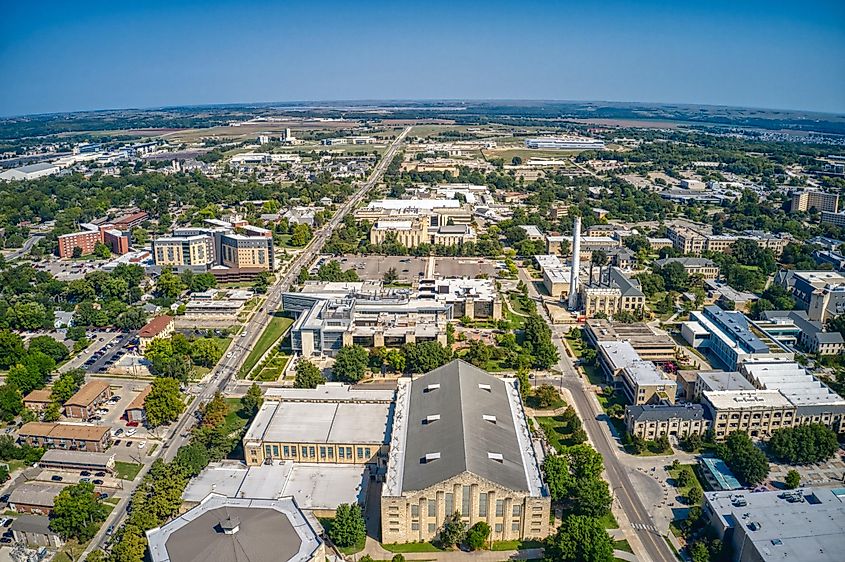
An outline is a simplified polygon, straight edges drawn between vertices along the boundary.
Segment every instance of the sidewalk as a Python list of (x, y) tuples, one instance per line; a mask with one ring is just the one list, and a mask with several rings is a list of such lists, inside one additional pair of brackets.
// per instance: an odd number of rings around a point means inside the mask
[[(542, 549), (536, 548), (517, 551), (513, 550), (503, 551), (495, 551), (483, 550), (472, 552), (464, 552), (456, 549), (449, 551), (402, 553), (406, 560), (423, 560), (443, 562), (458, 562), (468, 560), (476, 562), (503, 562), (509, 560), (530, 560), (543, 558)], [(376, 541), (368, 536), (365, 547), (362, 551), (349, 557), (350, 560), (357, 561), (366, 554), (377, 560), (391, 560), (395, 554), (386, 550)]]

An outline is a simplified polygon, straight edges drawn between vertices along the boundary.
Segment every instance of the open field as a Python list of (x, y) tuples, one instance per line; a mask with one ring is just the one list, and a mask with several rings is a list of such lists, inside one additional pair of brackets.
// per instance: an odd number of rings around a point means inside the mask
[(249, 374), (264, 354), (270, 347), (278, 342), (292, 324), (293, 320), (289, 318), (277, 315), (274, 315), (242, 366), (239, 375), (242, 378)]

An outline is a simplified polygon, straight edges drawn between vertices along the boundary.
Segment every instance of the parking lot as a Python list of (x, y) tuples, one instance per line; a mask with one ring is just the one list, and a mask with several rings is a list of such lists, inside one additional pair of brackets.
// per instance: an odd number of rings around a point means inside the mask
[(123, 489), (124, 481), (107, 472), (80, 470), (56, 469), (50, 469), (44, 469), (33, 479), (37, 481), (55, 483), (65, 485), (70, 485), (82, 482), (90, 482), (95, 486), (95, 490), (99, 493), (106, 493), (111, 496), (114, 490)]
[(137, 332), (133, 331), (125, 334), (117, 334), (119, 337), (109, 342), (98, 351), (92, 354), (83, 364), (83, 368), (90, 373), (105, 373), (127, 352), (127, 346), (137, 337)]
[(435, 260), (435, 275), (442, 277), (467, 277), (474, 278), (481, 274), (485, 274), (492, 279), (496, 276), (497, 272), (496, 261), (482, 258), (458, 257), (437, 257)]
[(354, 269), (362, 280), (381, 281), (385, 273), (394, 267), (401, 283), (412, 283), (424, 275), (427, 260), (423, 258), (392, 256), (344, 256), (337, 259), (343, 269)]
[(88, 336), (94, 341), (85, 349), (60, 367), (59, 372), (66, 372), (78, 368), (89, 368), (86, 364), (91, 358), (95, 356), (99, 357), (100, 352), (105, 349), (122, 334), (119, 332), (114, 332), (99, 331), (95, 332), (89, 332)]

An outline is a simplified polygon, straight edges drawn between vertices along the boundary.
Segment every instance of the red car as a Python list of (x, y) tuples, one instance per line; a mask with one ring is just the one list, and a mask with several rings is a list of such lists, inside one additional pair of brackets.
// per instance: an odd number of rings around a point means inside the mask
[(129, 427), (137, 427), (139, 424), (139, 422), (137, 421), (131, 421), (126, 424)]

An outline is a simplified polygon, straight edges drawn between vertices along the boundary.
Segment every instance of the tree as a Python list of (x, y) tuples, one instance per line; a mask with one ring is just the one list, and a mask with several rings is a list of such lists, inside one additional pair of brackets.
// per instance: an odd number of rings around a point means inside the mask
[(67, 486), (56, 496), (49, 525), (50, 529), (66, 540), (74, 538), (82, 542), (89, 540), (96, 533), (99, 523), (105, 519), (108, 512), (95, 495), (93, 483), (83, 482), (78, 484)]
[(82, 253), (83, 251), (81, 247), (77, 246), (75, 246), (72, 251), (72, 258), (78, 258), (82, 257)]
[(482, 367), (491, 359), (492, 353), (491, 348), (480, 340), (474, 340), (470, 342), (470, 345), (466, 357), (466, 358), (470, 363), (478, 367)]
[(62, 404), (74, 395), (85, 381), (85, 372), (81, 368), (61, 374), (53, 383), (51, 393), (51, 398), (56, 402)]
[(612, 500), (607, 482), (600, 478), (596, 477), (592, 478), (583, 478), (578, 480), (572, 488), (569, 503), (572, 507), (572, 514), (581, 515), (600, 518), (610, 512)]
[(293, 246), (301, 247), (306, 245), (312, 238), (312, 233), (311, 229), (307, 224), (301, 223), (293, 226), (291, 234), (290, 244)]
[(183, 468), (187, 477), (195, 477), (206, 467), (209, 462), (209, 457), (208, 452), (200, 443), (190, 443), (179, 448), (174, 460), (179, 466)]
[(758, 448), (754, 444), (746, 433), (734, 432), (729, 435), (724, 445), (725, 456), (724, 460), (735, 474), (742, 480), (751, 486), (761, 483), (768, 475), (770, 468), (765, 454)]
[(307, 359), (300, 359), (295, 370), (296, 374), (294, 384), (294, 388), (312, 389), (325, 382), (325, 378), (320, 369)]
[(459, 512), (457, 511), (446, 518), (439, 534), (439, 541), (444, 548), (451, 549), (457, 544), (463, 542), (466, 534), (466, 525), (463, 521)]
[(11, 422), (16, 416), (20, 414), (23, 409), (22, 395), (18, 388), (11, 384), (3, 384), (0, 388), (0, 419), (6, 422)]
[(52, 358), (57, 364), (68, 357), (69, 353), (67, 347), (53, 338), (45, 335), (46, 336), (36, 336), (30, 340), (28, 350), (30, 352), (39, 351)]
[(603, 469), (603, 461), (601, 455), (589, 445), (584, 444), (568, 447), (565, 453), (569, 458), (572, 473), (575, 478), (579, 480), (584, 479), (592, 479), (599, 478)]
[(143, 530), (136, 525), (132, 524), (126, 524), (115, 539), (114, 544), (111, 550), (110, 562), (141, 562), (144, 560), (147, 544)]
[(245, 395), (241, 399), (242, 410), (251, 418), (258, 412), (263, 402), (263, 393), (257, 383), (253, 383), (250, 387)]
[(834, 456), (839, 449), (836, 432), (821, 424), (809, 424), (800, 426), (780, 429), (773, 432), (768, 444), (769, 450), (778, 458), (792, 464), (806, 464), (822, 462)]
[(574, 482), (570, 469), (568, 457), (563, 454), (558, 455), (550, 455), (545, 457), (542, 467), (545, 479), (548, 486), (552, 500), (559, 501), (566, 499), (569, 495)]
[(42, 421), (47, 422), (54, 422), (59, 420), (61, 416), (61, 407), (59, 403), (55, 401), (51, 401), (48, 405), (43, 411), (42, 417)]
[(543, 384), (535, 389), (534, 393), (537, 399), (540, 408), (550, 408), (560, 403), (561, 401), (560, 395), (556, 389), (550, 384)]
[(171, 299), (178, 297), (186, 288), (181, 278), (168, 269), (165, 269), (160, 275), (156, 283), (156, 291), (160, 296)]
[(797, 488), (800, 484), (800, 475), (797, 470), (792, 469), (788, 471), (785, 479), (785, 483), (788, 489), (793, 489)]
[(400, 350), (392, 349), (388, 351), (385, 359), (387, 364), (392, 371), (400, 373), (404, 372), (406, 365), (406, 357)]
[(144, 402), (144, 407), (147, 422), (150, 426), (155, 427), (176, 420), (184, 410), (185, 406), (180, 394), (178, 381), (171, 378), (160, 377), (153, 380), (151, 389)]
[(93, 253), (95, 257), (102, 259), (109, 259), (111, 256), (111, 249), (106, 245), (99, 242), (95, 244)]
[(108, 559), (104, 551), (98, 549), (93, 551), (85, 558), (85, 562), (108, 562)]
[(710, 553), (705, 542), (701, 540), (695, 542), (689, 547), (690, 555), (692, 562), (710, 562)]
[(190, 357), (192, 362), (196, 365), (212, 368), (216, 363), (220, 356), (220, 349), (216, 342), (210, 338), (199, 338), (190, 342)]
[(35, 389), (43, 388), (45, 385), (44, 375), (33, 369), (29, 369), (22, 364), (18, 364), (11, 368), (6, 378), (6, 382), (18, 388), (24, 396)]
[(336, 515), (329, 528), (328, 536), (338, 547), (350, 547), (363, 542), (366, 535), (366, 531), (364, 519), (359, 505), (355, 504), (340, 504), (336, 511)]
[(364, 376), (367, 370), (369, 361), (369, 355), (366, 349), (358, 345), (343, 346), (337, 354), (335, 360), (332, 371), (336, 379), (344, 382), (355, 383), (361, 380)]
[(595, 518), (577, 515), (570, 515), (565, 518), (555, 534), (545, 540), (544, 562), (613, 562), (613, 545), (612, 540), (599, 520)]
[(394, 283), (398, 280), (398, 274), (396, 268), (390, 267), (388, 271), (384, 273), (383, 278), (383, 282), (388, 285)]
[(20, 362), (26, 354), (22, 339), (19, 335), (8, 330), (2, 330), (0, 333), (0, 369), (6, 369)]
[(602, 250), (596, 250), (591, 253), (591, 262), (593, 265), (602, 266), (606, 264), (608, 260), (608, 257), (606, 252)]
[(479, 521), (467, 529), (465, 541), (467, 547), (472, 551), (478, 550), (484, 548), (491, 533), (491, 528), (485, 521)]
[(438, 342), (434, 341), (429, 341), (420, 343), (411, 343), (405, 344), (402, 348), (406, 358), (406, 368), (409, 373), (426, 373), (446, 364), (452, 360), (452, 352), (451, 348), (443, 346)]
[(229, 409), (222, 394), (218, 390), (211, 400), (204, 405), (201, 410), (202, 416), (202, 427), (220, 427), (225, 423), (225, 419), (229, 412)]
[(404, 556), (400, 553), (401, 554), (396, 554), (392, 557), (391, 562), (406, 562), (406, 560)]
[(688, 490), (686, 498), (687, 505), (695, 505), (702, 501), (703, 497), (703, 490), (697, 485), (692, 485)]

